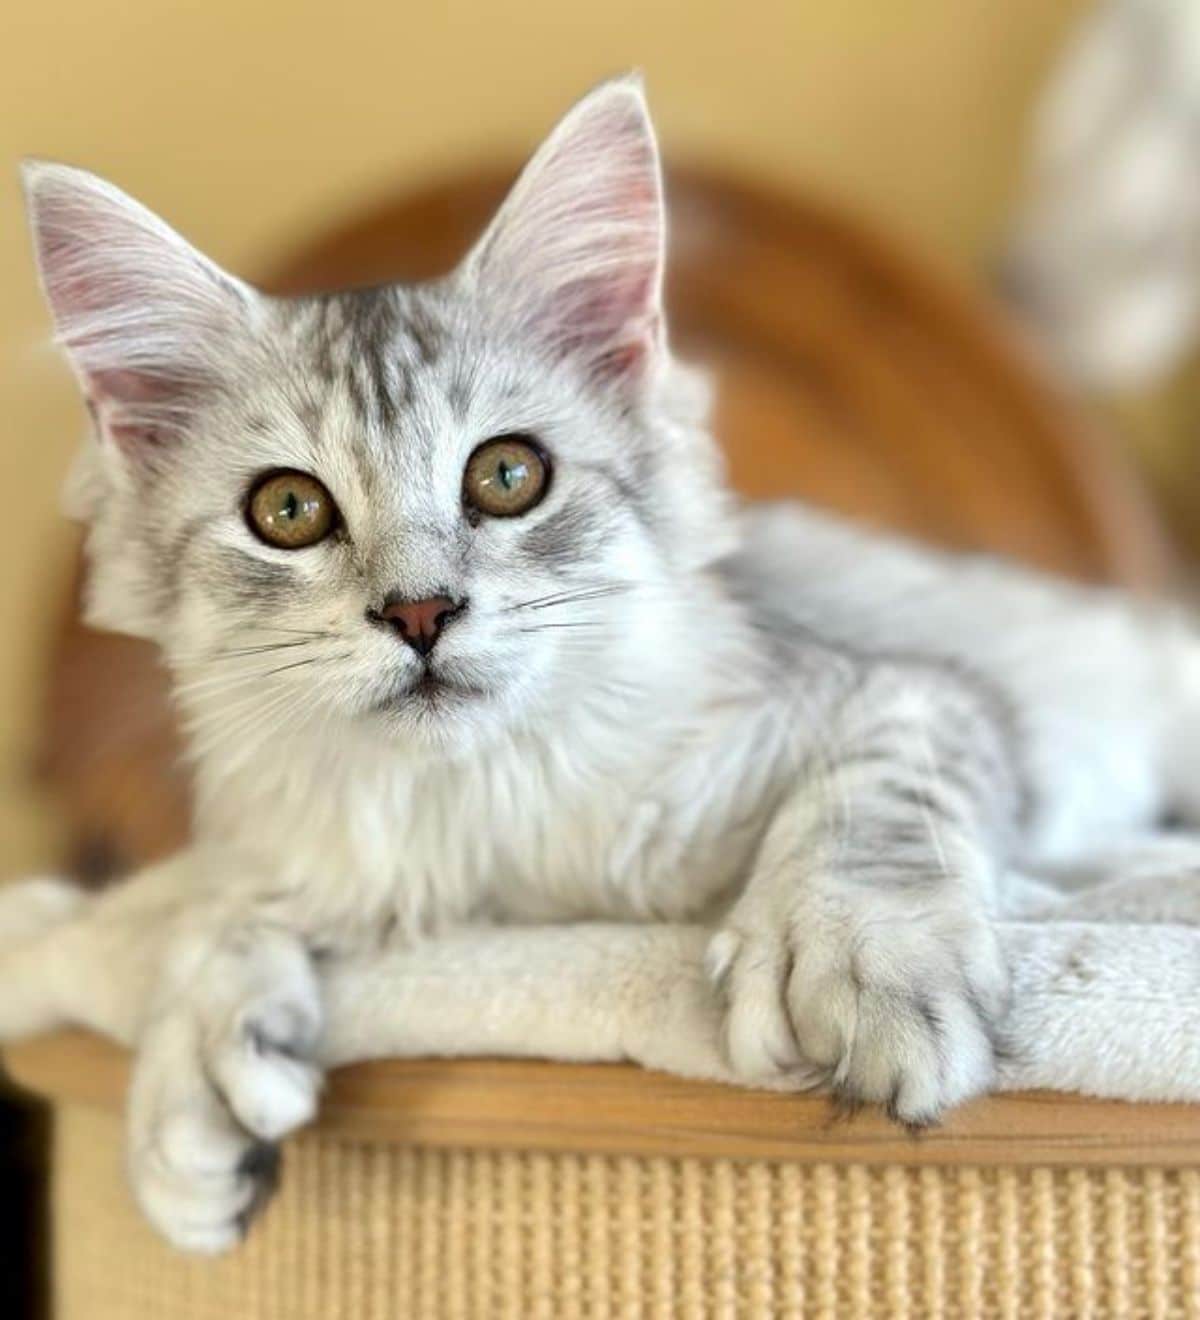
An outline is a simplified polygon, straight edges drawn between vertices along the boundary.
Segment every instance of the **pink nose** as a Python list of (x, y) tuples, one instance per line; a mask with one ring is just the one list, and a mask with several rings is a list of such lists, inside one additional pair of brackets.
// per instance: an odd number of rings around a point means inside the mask
[(431, 653), (447, 623), (462, 610), (464, 602), (457, 603), (444, 595), (411, 602), (404, 601), (388, 603), (378, 617), (391, 625), (405, 642), (423, 657)]

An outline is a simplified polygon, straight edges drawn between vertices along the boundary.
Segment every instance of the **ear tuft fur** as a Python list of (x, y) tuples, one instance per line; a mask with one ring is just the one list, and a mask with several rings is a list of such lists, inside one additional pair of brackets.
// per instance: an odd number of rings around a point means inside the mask
[(102, 434), (128, 451), (181, 430), (196, 399), (216, 380), (222, 359), (228, 360), (230, 330), (246, 323), (254, 294), (211, 263), (158, 218), (114, 186), (85, 171), (54, 163), (28, 160), (21, 172), (41, 280), (60, 342), (71, 360)]
[(662, 296), (665, 232), (660, 161), (639, 74), (602, 84), (574, 107), (558, 125), (523, 172), (483, 239), (468, 259), (466, 269), (488, 295), (556, 351), (581, 358), (591, 375), (624, 379), (640, 376), (663, 347)]

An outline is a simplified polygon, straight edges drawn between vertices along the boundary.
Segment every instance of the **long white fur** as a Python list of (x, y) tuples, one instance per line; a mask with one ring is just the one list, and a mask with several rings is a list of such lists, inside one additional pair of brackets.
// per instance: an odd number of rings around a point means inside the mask
[[(659, 337), (665, 237), (662, 190), (657, 147), (637, 77), (609, 85), (617, 93), (581, 102), (560, 122), (506, 199), (487, 237), (469, 256), (466, 272), (485, 286), (493, 280), (520, 291), (517, 299), (507, 299), (513, 319), (536, 326), (536, 332), (559, 344), (576, 341), (582, 332), (592, 341), (590, 352), (599, 357), (642, 337), (652, 342)], [(620, 295), (630, 284), (643, 290), (632, 299)]]
[(80, 377), (85, 396), (101, 407), (115, 404), (121, 413), (156, 426), (174, 421), (172, 400), (109, 399), (97, 380), (112, 372), (127, 377), (165, 378), (194, 389), (226, 371), (231, 347), (228, 336), (231, 309), (244, 316), (254, 304), (253, 295), (182, 239), (168, 225), (107, 182), (79, 169), (47, 162), (27, 162), (22, 172), (37, 233), (42, 275), (61, 344)]
[[(173, 1242), (202, 1251), (230, 1246), (260, 1199), (264, 1169), (250, 1156), (313, 1111), (321, 1061), (391, 1050), (508, 1048), (573, 1057), (617, 1057), (774, 1086), (826, 1081), (922, 1122), (995, 1080), (991, 1038), (1008, 986), (992, 915), (1003, 910), (1015, 867), (1035, 874), (1147, 827), (1166, 809), (1200, 809), (1200, 641), (1183, 612), (904, 545), (793, 507), (736, 509), (724, 487), (697, 377), (670, 357), (661, 321), (662, 214), (657, 154), (639, 85), (623, 80), (592, 93), (553, 135), (462, 270), (424, 295), (452, 344), (435, 361), (414, 362), (400, 434), (374, 430), (337, 383), (313, 410), (311, 381), (296, 376), (324, 308), (274, 303), (202, 265), (113, 190), (52, 166), (30, 178), (47, 292), (86, 382), (105, 373), (86, 353), (131, 331), (130, 361), (161, 377), (221, 323), (235, 358), (213, 390), (185, 391), (188, 437), (153, 461), (105, 428), (81, 468), (92, 562), (90, 618), (161, 643), (187, 730), (197, 779), (195, 846), (9, 951), (0, 1035), (42, 1030), (67, 1017), (137, 1043), (129, 1164), (140, 1204)], [(476, 443), (508, 429), (539, 433), (557, 458), (550, 496), (526, 518), (480, 524), (462, 555), (461, 472)], [(438, 645), (437, 665), (489, 686), (486, 700), (425, 704), (385, 700), (420, 664), (363, 613), (391, 590), (419, 599), (451, 581), (472, 603)], [(255, 541), (241, 511), (254, 474), (278, 466), (315, 471), (336, 495), (350, 534), (294, 556)], [(88, 289), (104, 289), (104, 242), (160, 271), (178, 327), (139, 349), (144, 323), (114, 299), (110, 334), (63, 296), (55, 261), (88, 266)], [(528, 553), (526, 537), (583, 506), (604, 515), (603, 539), (564, 569)], [(315, 969), (327, 969), (333, 1014), (320, 1045)], [(286, 604), (245, 584), (286, 571)], [(894, 818), (898, 790), (914, 803), (910, 820)], [(874, 854), (846, 862), (858, 836)], [(655, 497), (638, 517), (638, 482)]]

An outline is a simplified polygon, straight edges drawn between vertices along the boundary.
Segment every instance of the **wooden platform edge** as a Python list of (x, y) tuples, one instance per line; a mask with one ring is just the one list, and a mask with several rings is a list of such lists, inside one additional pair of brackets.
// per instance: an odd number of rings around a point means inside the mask
[[(684, 1080), (623, 1065), (584, 1065), (484, 1059), (380, 1061), (339, 1069), (330, 1078), (317, 1128), (322, 1134), (356, 1142), (424, 1146), (868, 1164), (1014, 1166), (1200, 1166), (1200, 1105), (1132, 1104), (1050, 1092), (1013, 1093), (980, 1099), (953, 1113), (942, 1126), (911, 1136), (874, 1111), (836, 1119), (823, 1097), (752, 1091)], [(87, 1032), (68, 1032), (6, 1048), (5, 1069), (15, 1084), (56, 1104), (119, 1109), (128, 1077), (128, 1054)]]

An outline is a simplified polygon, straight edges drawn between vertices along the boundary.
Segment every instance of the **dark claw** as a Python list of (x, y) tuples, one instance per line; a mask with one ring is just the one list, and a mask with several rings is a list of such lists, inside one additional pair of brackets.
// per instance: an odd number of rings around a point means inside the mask
[(239, 1235), (244, 1238), (252, 1222), (273, 1196), (279, 1184), (281, 1159), (278, 1146), (265, 1142), (256, 1142), (248, 1148), (237, 1166), (237, 1174), (253, 1181), (254, 1187), (252, 1199), (237, 1217), (236, 1224)]
[(237, 1166), (237, 1175), (249, 1178), (258, 1183), (267, 1182), (273, 1185), (278, 1178), (280, 1159), (279, 1147), (264, 1141), (254, 1143), (248, 1147)]
[(830, 1126), (850, 1122), (864, 1107), (864, 1103), (861, 1099), (845, 1088), (835, 1087), (830, 1091)]

